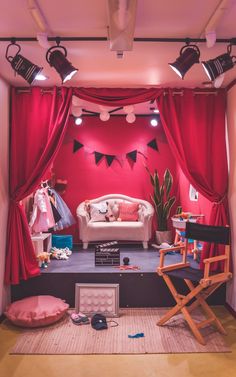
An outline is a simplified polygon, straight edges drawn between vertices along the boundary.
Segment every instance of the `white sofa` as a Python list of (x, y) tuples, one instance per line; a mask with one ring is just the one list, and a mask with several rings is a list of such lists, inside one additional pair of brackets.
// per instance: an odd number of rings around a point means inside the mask
[(90, 241), (109, 241), (113, 240), (122, 241), (141, 241), (144, 249), (148, 248), (148, 241), (150, 240), (152, 231), (152, 220), (154, 212), (153, 206), (147, 201), (141, 199), (135, 198), (120, 194), (109, 194), (89, 201), (89, 204), (94, 203), (108, 202), (112, 206), (121, 202), (132, 203), (139, 203), (138, 217), (138, 221), (117, 221), (109, 222), (103, 221), (91, 222), (90, 215), (88, 209), (88, 202), (86, 201), (79, 204), (76, 211), (79, 223), (79, 232), (83, 245), (83, 249), (87, 249)]

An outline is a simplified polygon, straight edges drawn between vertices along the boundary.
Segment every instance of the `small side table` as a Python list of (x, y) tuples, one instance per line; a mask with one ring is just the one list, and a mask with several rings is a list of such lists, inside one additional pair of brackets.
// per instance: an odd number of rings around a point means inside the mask
[(31, 235), (31, 237), (34, 247), (36, 256), (44, 251), (49, 252), (51, 252), (50, 251), (52, 247), (52, 237), (51, 233), (38, 233), (40, 234), (35, 234)]

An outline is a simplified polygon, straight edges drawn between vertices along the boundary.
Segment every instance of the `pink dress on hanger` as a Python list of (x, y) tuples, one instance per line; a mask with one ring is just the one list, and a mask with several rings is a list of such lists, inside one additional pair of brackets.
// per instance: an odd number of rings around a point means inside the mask
[(47, 192), (47, 188), (41, 188), (36, 191), (34, 198), (34, 202), (32, 214), (29, 224), (30, 227), (33, 234), (34, 233), (47, 232), (49, 228), (53, 228), (55, 225), (55, 221), (54, 219), (49, 196)]

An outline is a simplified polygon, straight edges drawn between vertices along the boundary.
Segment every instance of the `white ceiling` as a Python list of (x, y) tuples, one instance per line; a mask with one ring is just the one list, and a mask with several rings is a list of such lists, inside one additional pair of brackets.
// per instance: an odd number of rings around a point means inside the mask
[[(70, 42), (66, 41), (60, 43), (67, 48), (67, 58), (79, 70), (72, 80), (68, 82), (66, 86), (97, 87), (197, 87), (204, 88), (203, 82), (208, 80), (201, 64), (195, 64), (187, 73), (183, 81), (167, 64), (176, 60), (183, 43), (145, 42), (134, 42), (132, 51), (124, 52), (124, 59), (118, 59), (115, 52), (110, 50), (108, 41), (82, 41)], [(236, 18), (236, 0), (230, 0), (169, 0), (137, 0), (137, 8), (134, 37), (153, 38), (205, 38), (205, 30), (210, 21), (214, 23), (214, 14), (217, 7), (224, 9), (219, 12), (220, 16), (215, 23), (216, 38), (232, 38), (236, 36), (235, 22)], [(64, 1), (54, 0), (38, 0), (37, 2), (44, 16), (45, 25), (47, 25), (49, 37), (107, 37), (108, 11), (107, 0), (68, 0)], [(29, 12), (29, 0), (1, 0), (0, 5), (0, 37), (36, 37), (41, 30)], [(49, 66), (45, 59), (46, 49), (42, 48), (37, 42), (18, 42), (21, 47), (21, 54), (38, 65), (44, 67), (43, 71), (48, 77), (47, 81), (34, 83), (34, 85), (48, 86), (61, 85), (60, 77), (54, 69)], [(29, 86), (22, 77), (16, 76), (5, 56), (6, 47), (10, 43), (0, 41), (0, 74), (6, 81), (15, 86)], [(227, 43), (217, 43), (211, 48), (207, 48), (205, 43), (198, 43), (201, 53), (200, 60), (207, 60), (226, 52)], [(225, 87), (236, 78), (236, 67), (226, 73), (223, 85)], [(233, 46), (232, 53), (236, 56), (236, 46)], [(51, 46), (56, 43), (50, 41)]]

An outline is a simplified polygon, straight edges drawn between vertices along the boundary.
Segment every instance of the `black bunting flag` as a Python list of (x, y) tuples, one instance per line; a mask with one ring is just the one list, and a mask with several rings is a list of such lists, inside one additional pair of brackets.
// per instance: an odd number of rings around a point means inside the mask
[(150, 141), (147, 145), (153, 149), (157, 151), (158, 151), (158, 147), (155, 139), (154, 139)]
[(83, 144), (78, 141), (74, 139), (73, 148), (73, 153), (74, 153), (78, 150), (84, 146)]
[(126, 157), (128, 157), (134, 162), (136, 162), (137, 158), (137, 150), (134, 150), (126, 154)]
[(105, 156), (108, 166), (112, 166), (111, 165), (116, 156), (114, 155), (105, 155)]
[(99, 152), (94, 151), (96, 152), (94, 152), (95, 156), (95, 158), (96, 166), (100, 160), (104, 157), (104, 154), (103, 154)]

